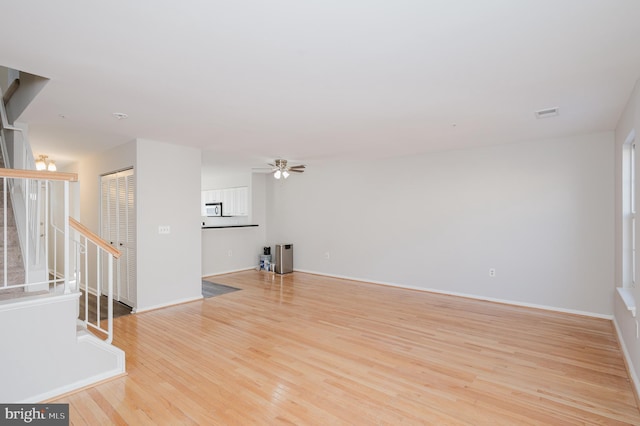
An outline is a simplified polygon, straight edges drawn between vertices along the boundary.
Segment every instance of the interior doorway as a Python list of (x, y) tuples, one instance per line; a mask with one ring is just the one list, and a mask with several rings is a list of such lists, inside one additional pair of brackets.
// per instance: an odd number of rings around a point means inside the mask
[(136, 219), (135, 196), (135, 176), (133, 168), (101, 176), (101, 237), (122, 252), (122, 256), (114, 265), (114, 299), (130, 306), (135, 310), (137, 293), (136, 280)]

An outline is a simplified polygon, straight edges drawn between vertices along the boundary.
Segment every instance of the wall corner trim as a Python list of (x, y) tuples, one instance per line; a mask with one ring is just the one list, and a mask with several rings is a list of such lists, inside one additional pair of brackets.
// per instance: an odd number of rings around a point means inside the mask
[(169, 302), (162, 304), (154, 305), (146, 307), (137, 308), (135, 312), (136, 314), (149, 311), (163, 308), (190, 302), (201, 300), (204, 299), (202, 295), (194, 297), (181, 299), (180, 299)]
[(631, 379), (636, 396), (637, 400), (640, 396), (640, 381), (633, 366), (630, 356), (623, 339), (621, 329), (620, 329), (616, 318), (614, 316), (613, 321), (617, 339), (623, 354), (624, 359), (628, 374)]

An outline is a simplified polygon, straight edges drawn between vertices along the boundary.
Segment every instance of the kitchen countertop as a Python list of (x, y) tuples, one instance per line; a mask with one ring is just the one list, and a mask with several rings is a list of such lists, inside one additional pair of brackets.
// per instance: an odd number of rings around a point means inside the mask
[(246, 225), (227, 225), (207, 226), (202, 226), (202, 229), (211, 229), (230, 228), (234, 228), (253, 227), (257, 227), (260, 225), (254, 224), (250, 224)]

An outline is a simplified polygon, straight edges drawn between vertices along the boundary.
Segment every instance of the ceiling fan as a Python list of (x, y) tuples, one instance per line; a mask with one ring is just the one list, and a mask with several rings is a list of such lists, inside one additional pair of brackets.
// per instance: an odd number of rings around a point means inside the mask
[(274, 164), (268, 163), (272, 168), (273, 175), (275, 179), (279, 179), (282, 177), (286, 179), (291, 172), (296, 173), (303, 173), (306, 166), (305, 165), (287, 166), (287, 160), (281, 159), (276, 159)]

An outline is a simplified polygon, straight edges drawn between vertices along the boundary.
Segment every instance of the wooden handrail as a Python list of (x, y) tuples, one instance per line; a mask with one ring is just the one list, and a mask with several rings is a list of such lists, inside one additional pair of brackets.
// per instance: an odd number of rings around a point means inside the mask
[(112, 246), (103, 239), (83, 225), (75, 219), (69, 216), (69, 225), (74, 229), (81, 233), (85, 237), (104, 250), (113, 255), (116, 260), (121, 256), (121, 252), (117, 249)]
[(0, 178), (22, 178), (33, 179), (48, 180), (78, 182), (78, 177), (76, 173), (53, 172), (45, 171), (40, 171), (17, 169), (0, 168)]

